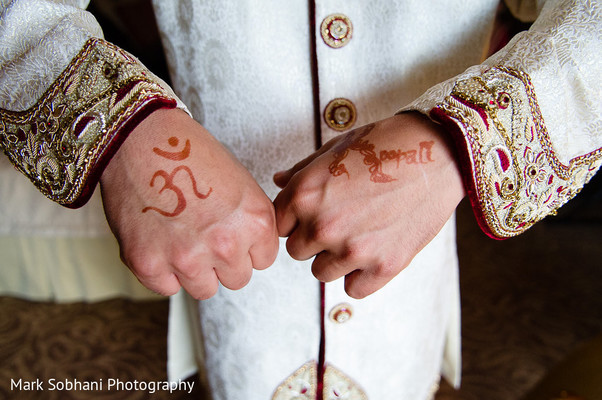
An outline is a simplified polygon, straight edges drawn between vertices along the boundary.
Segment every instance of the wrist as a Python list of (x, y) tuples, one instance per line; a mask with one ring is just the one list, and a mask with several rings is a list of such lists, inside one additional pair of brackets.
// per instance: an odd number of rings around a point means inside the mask
[(414, 136), (412, 140), (420, 142), (434, 142), (433, 147), (437, 149), (433, 154), (434, 167), (431, 171), (432, 174), (436, 174), (432, 181), (437, 182), (445, 192), (445, 198), (449, 200), (455, 207), (467, 194), (463, 180), (459, 156), (455, 144), (451, 135), (442, 125), (432, 120), (427, 116), (417, 111), (408, 111), (395, 116), (403, 119), (403, 125), (409, 124), (409, 130)]

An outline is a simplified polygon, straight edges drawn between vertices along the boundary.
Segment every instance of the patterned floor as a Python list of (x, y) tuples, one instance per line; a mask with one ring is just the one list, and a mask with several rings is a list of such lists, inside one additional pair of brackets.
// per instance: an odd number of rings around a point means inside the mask
[[(590, 213), (596, 208), (577, 206), (567, 215), (540, 224), (519, 238), (499, 242), (488, 239), (478, 230), (467, 206), (463, 204), (459, 212), (459, 251), (461, 266), (464, 371), (462, 387), (458, 392), (443, 384), (436, 400), (519, 400), (555, 365), (580, 344), (602, 332), (602, 272), (599, 259), (601, 249), (597, 242), (602, 233), (602, 217)], [(198, 391), (190, 395), (183, 391), (154, 393), (129, 391), (11, 392), (11, 378), (29, 380), (56, 378), (95, 381), (117, 378), (123, 381), (153, 381), (165, 379), (167, 305), (166, 301), (134, 302), (119, 299), (93, 304), (58, 304), (36, 303), (5, 297), (0, 299), (0, 399), (178, 399), (201, 398)]]
[[(461, 262), (462, 313), (463, 317), (463, 386), (457, 393), (444, 384), (436, 400), (497, 400), (522, 399), (552, 367), (581, 345), (602, 332), (602, 273), (600, 258), (602, 250), (598, 242), (602, 231), (602, 220), (595, 206), (601, 204), (598, 197), (595, 202), (577, 202), (562, 215), (539, 224), (519, 238), (499, 242), (487, 239), (478, 231), (465, 206), (459, 212), (459, 254)], [(602, 371), (591, 371), (602, 377)], [(566, 388), (578, 392), (579, 388)]]
[[(5, 297), (0, 299), (0, 399), (146, 399), (191, 399), (180, 392), (170, 395), (166, 392), (158, 392), (150, 397), (147, 391), (106, 390), (110, 378), (119, 379), (124, 382), (165, 380), (166, 330), (168, 305), (166, 301), (134, 302), (123, 300), (114, 300), (91, 304), (80, 303), (59, 305), (46, 303), (34, 303)], [(52, 391), (48, 380), (53, 378), (59, 381), (103, 382), (104, 391)], [(16, 382), (20, 378), (23, 382), (41, 379), (44, 383), (45, 391), (11, 391), (11, 378)]]

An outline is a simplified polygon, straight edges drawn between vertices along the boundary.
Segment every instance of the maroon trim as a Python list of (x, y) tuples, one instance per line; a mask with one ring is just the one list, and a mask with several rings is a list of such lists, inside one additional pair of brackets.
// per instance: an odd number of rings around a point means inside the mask
[(318, 62), (317, 49), (317, 37), (316, 32), (317, 28), (315, 0), (310, 0), (309, 5), (310, 44), (310, 63), (313, 94), (312, 92), (314, 111), (315, 141), (315, 148), (318, 149), (323, 145), (323, 137), (321, 129), (322, 117), (320, 99), (320, 88)]
[(157, 96), (146, 100), (147, 102), (133, 115), (124, 122), (114, 134), (113, 138), (104, 148), (99, 158), (93, 166), (85, 182), (80, 195), (71, 203), (64, 205), (69, 208), (78, 208), (86, 204), (89, 199), (92, 195), (104, 170), (114, 155), (129, 135), (137, 126), (142, 121), (153, 112), (162, 108), (175, 108), (177, 104), (176, 100)]
[(82, 133), (84, 129), (90, 121), (94, 120), (94, 118), (90, 116), (85, 116), (78, 121), (74, 129), (73, 134), (76, 138), (79, 138), (80, 134)]
[(317, 387), (316, 400), (323, 400), (324, 377), (325, 363), (325, 346), (326, 342), (325, 325), (325, 282), (320, 282), (320, 296), (321, 300), (320, 319), (320, 343), (318, 363), (317, 370)]
[(141, 81), (137, 80), (132, 80), (132, 81), (128, 83), (117, 91), (115, 99), (115, 103), (117, 103), (121, 101), (126, 95), (130, 93), (134, 87)]
[(480, 107), (457, 96), (450, 96), (455, 99), (455, 100), (469, 108), (470, 108), (477, 112), (481, 118), (487, 129), (489, 129), (489, 124), (488, 122), (487, 115), (484, 109)]
[(489, 226), (486, 218), (483, 212), (483, 208), (481, 204), (475, 182), (473, 178), (472, 164), (469, 156), (470, 152), (467, 141), (461, 129), (452, 118), (447, 115), (443, 110), (436, 107), (430, 111), (430, 117), (441, 124), (449, 133), (456, 148), (456, 152), (458, 155), (460, 169), (465, 188), (469, 197), (474, 214), (478, 224), (482, 231), (490, 237), (497, 240), (501, 240), (505, 239), (495, 235)]

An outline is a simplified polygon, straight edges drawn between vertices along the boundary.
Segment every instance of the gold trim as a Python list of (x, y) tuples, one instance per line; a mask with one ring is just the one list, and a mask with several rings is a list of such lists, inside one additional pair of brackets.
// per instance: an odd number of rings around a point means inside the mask
[(343, 98), (335, 98), (328, 103), (324, 111), (324, 119), (326, 123), (331, 129), (342, 132), (348, 130), (355, 124), (357, 117), (357, 111), (355, 105), (350, 100)]
[(321, 23), (320, 30), (323, 41), (330, 47), (336, 49), (340, 48), (348, 44), (352, 37), (353, 31), (353, 25), (348, 17), (342, 14), (333, 14), (326, 17)]
[(80, 52), (35, 105), (26, 111), (18, 112), (0, 109), (0, 147), (16, 167), (29, 178), (42, 193), (54, 201), (68, 206), (80, 201), (79, 197), (86, 191), (91, 192), (86, 186), (91, 175), (98, 174), (96, 168), (111, 155), (120, 139), (120, 131), (141, 110), (158, 100), (175, 105), (175, 97), (169, 88), (164, 88), (159, 82), (138, 60), (119, 48), (101, 39), (93, 38), (88, 40)]
[(449, 96), (436, 107), (455, 122), (463, 131), (471, 165), (476, 194), (484, 218), (492, 234), (498, 237), (510, 237), (520, 234), (547, 215), (555, 214), (558, 208), (574, 197), (596, 172), (602, 163), (602, 149), (574, 158), (566, 166), (559, 160), (554, 150), (528, 74), (511, 68), (500, 66), (490, 69), (481, 75), (458, 81)]
[(368, 400), (368, 397), (360, 386), (348, 376), (338, 369), (331, 365), (326, 365), (324, 373), (324, 377), (323, 400), (336, 400), (340, 399), (353, 400)]
[(285, 380), (275, 391), (272, 397), (272, 400), (315, 400), (317, 391), (317, 363), (314, 361), (310, 361), (302, 366)]
[(342, 324), (349, 321), (353, 315), (353, 308), (350, 304), (346, 303), (342, 303), (333, 307), (329, 313), (329, 319), (333, 322), (338, 324)]

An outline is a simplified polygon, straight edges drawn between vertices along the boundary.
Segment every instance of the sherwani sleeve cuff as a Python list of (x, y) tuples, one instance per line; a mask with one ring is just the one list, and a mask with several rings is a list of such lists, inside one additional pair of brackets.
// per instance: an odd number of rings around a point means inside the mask
[(482, 230), (493, 238), (506, 238), (520, 234), (548, 215), (555, 214), (560, 207), (576, 195), (602, 165), (602, 111), (599, 94), (602, 85), (600, 64), (602, 7), (578, 0), (567, 2), (547, 2), (530, 30), (520, 33), (506, 47), (479, 65), (470, 68), (462, 74), (430, 89), (421, 97), (400, 111), (414, 110), (424, 113), (445, 127), (455, 141), (466, 190)]
[(158, 108), (184, 108), (168, 85), (152, 74), (135, 58), (123, 50), (101, 39), (91, 38), (35, 104), (25, 111), (15, 111), (0, 109), (0, 147), (19, 171), (25, 174), (45, 196), (65, 206), (73, 208), (81, 206), (89, 199), (104, 169), (121, 144), (140, 121)]
[(479, 223), (484, 232), (495, 238), (506, 238), (520, 234), (548, 215), (554, 215), (561, 206), (574, 197), (596, 172), (602, 163), (601, 148), (571, 159), (567, 165), (561, 162), (555, 151), (539, 107), (533, 86), (527, 73), (498, 65), (481, 74), (456, 82), (450, 93), (428, 111), (431, 118), (446, 127), (456, 143), (467, 192)]

